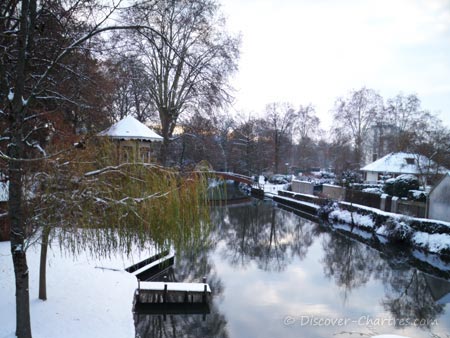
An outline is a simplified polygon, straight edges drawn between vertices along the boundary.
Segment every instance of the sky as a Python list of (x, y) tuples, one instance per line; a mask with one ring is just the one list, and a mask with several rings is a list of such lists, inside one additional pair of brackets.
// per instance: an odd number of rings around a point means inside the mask
[(351, 91), (366, 87), (376, 90), (385, 100), (400, 94), (417, 94), (422, 102), (422, 108), (436, 114), (450, 127), (450, 0), (220, 0), (229, 31), (242, 34), (241, 54), (238, 73), (233, 76), (231, 83), (236, 90), (234, 94), (235, 100), (232, 110), (238, 113), (258, 115), (262, 113), (266, 104), (273, 102), (290, 102), (295, 106), (313, 104), (325, 129), (331, 125), (331, 111), (337, 98), (344, 97)]

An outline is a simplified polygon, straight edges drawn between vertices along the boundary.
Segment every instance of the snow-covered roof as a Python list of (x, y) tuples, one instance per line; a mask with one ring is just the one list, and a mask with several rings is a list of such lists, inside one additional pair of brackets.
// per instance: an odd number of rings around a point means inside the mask
[(128, 116), (124, 118), (107, 129), (103, 131), (98, 134), (100, 136), (108, 136), (115, 139), (123, 139), (125, 140), (134, 139), (152, 141), (162, 142), (163, 138), (155, 132), (142, 123), (132, 116), (128, 114)]
[(396, 153), (391, 153), (367, 165), (360, 170), (363, 171), (385, 173), (408, 174), (419, 174), (429, 168), (435, 166), (435, 163), (429, 159), (425, 156), (416, 154), (401, 152)]

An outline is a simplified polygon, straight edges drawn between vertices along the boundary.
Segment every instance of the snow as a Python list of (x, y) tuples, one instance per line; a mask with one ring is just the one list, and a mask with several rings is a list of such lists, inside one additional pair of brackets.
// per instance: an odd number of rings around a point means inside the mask
[(383, 190), (380, 188), (364, 188), (363, 190), (362, 188), (362, 192), (370, 193), (374, 194), (381, 195), (383, 194)]
[(14, 97), (14, 93), (13, 88), (10, 88), (10, 90), (8, 94), (8, 99), (9, 101), (13, 101)]
[[(385, 173), (410, 174), (419, 174), (424, 171), (429, 167), (433, 167), (435, 163), (424, 156), (420, 155), (402, 152), (396, 153), (391, 153), (373, 162), (360, 169), (363, 171)], [(411, 164), (407, 162), (407, 158), (411, 163)], [(422, 170), (419, 170), (419, 167), (422, 168)], [(419, 166), (417, 164), (418, 161)]]
[(208, 284), (200, 283), (184, 283), (166, 282), (168, 283), (160, 282), (140, 282), (139, 285), (140, 289), (147, 290), (163, 291), (167, 284), (167, 291), (177, 291), (200, 292), (204, 292), (204, 286), (206, 285), (208, 294), (211, 290)]
[(169, 254), (159, 259), (158, 259), (151, 263), (146, 265), (139, 269), (133, 272), (131, 273), (136, 276), (152, 267), (157, 265), (169, 259), (174, 257), (174, 253), (172, 252), (169, 253)]
[[(381, 215), (390, 217), (396, 219), (401, 219), (407, 217), (411, 219), (418, 220), (416, 221), (426, 222), (443, 225), (449, 227), (450, 227), (450, 222), (441, 221), (439, 220), (420, 218), (414, 218), (406, 216), (401, 214), (397, 214), (380, 210), (380, 209), (370, 207), (358, 204), (347, 202), (340, 202), (340, 204), (351, 206), (353, 206)], [(396, 197), (391, 198), (394, 200)]]
[(0, 182), (0, 202), (7, 202), (9, 199), (9, 182)]
[(354, 224), (360, 226), (362, 226), (368, 228), (373, 228), (374, 226), (374, 221), (373, 221), (371, 216), (367, 215), (362, 215), (355, 212), (352, 213), (346, 210), (338, 210), (340, 209), (332, 211), (329, 215), (329, 218), (337, 220), (342, 221), (348, 224)]
[(450, 250), (450, 235), (446, 234), (430, 234), (423, 232), (414, 232), (412, 239), (414, 243), (422, 247), (426, 247), (428, 251), (435, 253), (439, 253), (440, 251), (445, 249)]
[[(39, 249), (33, 246), (26, 252), (30, 271), (30, 304), (33, 338), (49, 338), (108, 337), (119, 338), (134, 337), (135, 332), (132, 311), (133, 294), (137, 286), (136, 278), (121, 269), (131, 264), (119, 255), (114, 255), (110, 258), (100, 259), (95, 259), (83, 252), (75, 258), (69, 254), (61, 253), (60, 248), (56, 245), (49, 249), (48, 256), (47, 277), (47, 286), (48, 300), (44, 302), (38, 299)], [(15, 338), (15, 316), (14, 275), (10, 250), (10, 242), (0, 242), (0, 338)]]
[(278, 191), (285, 190), (287, 190), (289, 186), (289, 182), (288, 184), (279, 184), (265, 183), (263, 187), (264, 193), (267, 194), (278, 194)]
[(134, 139), (163, 142), (163, 138), (159, 135), (132, 116), (131, 114), (97, 135), (102, 136), (108, 136), (112, 138), (129, 140)]
[(408, 338), (410, 337), (395, 335), (390, 334), (384, 335), (385, 334), (381, 335), (373, 336), (370, 338)]
[(317, 210), (320, 209), (320, 206), (316, 204), (308, 202), (302, 201), (295, 199), (283, 196), (277, 196), (277, 199), (279, 199), (292, 202), (297, 204), (300, 205), (304, 205), (313, 208)]

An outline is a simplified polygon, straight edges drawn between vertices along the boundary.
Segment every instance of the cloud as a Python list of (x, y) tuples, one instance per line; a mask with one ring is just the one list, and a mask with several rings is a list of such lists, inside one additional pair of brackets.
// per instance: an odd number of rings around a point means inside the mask
[[(234, 84), (237, 88), (237, 108), (258, 111), (267, 103), (273, 101), (289, 101), (296, 105), (314, 103), (324, 119), (329, 119), (328, 112), (336, 98), (345, 94), (350, 90), (365, 86), (371, 87), (383, 93), (415, 92), (433, 103), (431, 110), (446, 110), (448, 106), (448, 92), (441, 89), (446, 87), (450, 72), (450, 2), (442, 0), (357, 0), (335, 1), (327, 0), (307, 1), (289, 0), (277, 1), (265, 0), (259, 1), (223, 0), (223, 8), (232, 29), (241, 31), (243, 36), (242, 55), (239, 74), (235, 78)], [(424, 97), (431, 91), (434, 95), (432, 101)], [(436, 95), (440, 91), (442, 96)]]

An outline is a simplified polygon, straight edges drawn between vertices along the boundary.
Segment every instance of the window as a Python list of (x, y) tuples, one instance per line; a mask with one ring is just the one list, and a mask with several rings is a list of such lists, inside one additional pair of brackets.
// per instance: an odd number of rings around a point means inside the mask
[(407, 164), (410, 165), (414, 165), (415, 163), (415, 159), (413, 158), (405, 158)]

